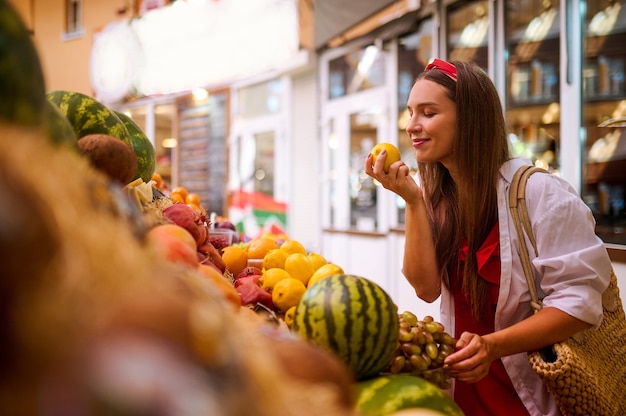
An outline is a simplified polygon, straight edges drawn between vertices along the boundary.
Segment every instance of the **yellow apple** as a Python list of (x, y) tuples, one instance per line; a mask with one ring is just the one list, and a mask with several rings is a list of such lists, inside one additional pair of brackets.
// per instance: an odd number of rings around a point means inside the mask
[(386, 143), (382, 142), (375, 145), (370, 152), (372, 156), (372, 164), (375, 164), (377, 158), (380, 153), (385, 150), (387, 154), (383, 169), (387, 173), (391, 164), (401, 159), (400, 152), (396, 146), (390, 143)]

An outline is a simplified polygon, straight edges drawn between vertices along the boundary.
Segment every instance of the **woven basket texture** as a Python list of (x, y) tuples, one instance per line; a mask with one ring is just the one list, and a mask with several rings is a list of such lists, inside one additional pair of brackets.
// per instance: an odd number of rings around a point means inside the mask
[(596, 330), (590, 330), (552, 346), (553, 352), (556, 356), (556, 360), (548, 362), (540, 351), (529, 353), (530, 364), (543, 380), (549, 391), (554, 395), (562, 415), (599, 415), (610, 416), (626, 415), (626, 320), (615, 273), (612, 272), (609, 286), (603, 296), (603, 306), (604, 316), (601, 326)]

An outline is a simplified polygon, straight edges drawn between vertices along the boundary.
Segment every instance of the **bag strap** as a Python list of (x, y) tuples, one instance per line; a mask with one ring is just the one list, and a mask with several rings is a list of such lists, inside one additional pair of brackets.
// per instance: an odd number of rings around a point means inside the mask
[(509, 192), (509, 206), (519, 241), (519, 253), (522, 265), (531, 296), (531, 306), (535, 313), (542, 309), (543, 305), (538, 296), (534, 280), (531, 263), (524, 233), (527, 235), (534, 250), (535, 255), (538, 255), (536, 244), (528, 214), (525, 198), (526, 183), (530, 175), (537, 172), (549, 173), (545, 170), (531, 165), (519, 168), (512, 180)]

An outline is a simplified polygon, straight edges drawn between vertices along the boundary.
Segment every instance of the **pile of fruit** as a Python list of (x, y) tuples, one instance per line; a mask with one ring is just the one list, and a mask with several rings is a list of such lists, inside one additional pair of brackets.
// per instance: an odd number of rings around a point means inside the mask
[[(87, 413), (97, 406), (136, 414), (199, 405), (208, 414), (309, 415), (348, 416), (387, 415), (403, 408), (427, 407), (452, 416), (460, 413), (451, 399), (416, 370), (424, 352), (430, 359), (429, 370), (440, 363), (451, 343), (442, 328), (426, 320), (413, 324), (407, 313), (399, 314), (391, 298), (379, 285), (364, 277), (351, 275), (319, 253), (310, 252), (299, 242), (288, 237), (267, 235), (241, 243), (236, 228), (225, 218), (212, 222), (196, 195), (181, 187), (169, 188), (155, 171), (155, 152), (151, 142), (132, 119), (77, 91), (46, 91), (37, 53), (27, 30), (6, 0), (0, 0), (0, 173), (0, 219), (3, 272), (2, 285), (3, 372), (0, 376), (0, 406), (13, 414), (30, 414), (31, 405)], [(420, 327), (423, 322), (427, 342), (420, 344), (413, 328)], [(399, 353), (408, 354), (401, 369), (398, 363)]]
[(392, 374), (407, 373), (420, 376), (430, 381), (443, 389), (448, 389), (450, 385), (449, 380), (450, 374), (443, 370), (443, 360), (453, 352), (456, 340), (446, 332), (442, 324), (434, 320), (432, 316), (427, 316), (420, 320), (411, 311), (404, 311), (399, 315), (399, 344), (386, 371)]

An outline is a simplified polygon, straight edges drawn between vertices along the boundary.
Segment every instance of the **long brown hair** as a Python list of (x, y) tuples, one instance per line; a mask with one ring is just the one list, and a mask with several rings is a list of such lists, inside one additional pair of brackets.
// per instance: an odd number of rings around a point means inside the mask
[(417, 78), (433, 81), (445, 87), (449, 97), (457, 106), (457, 131), (452, 154), (458, 173), (455, 183), (447, 169), (439, 162), (418, 162), (418, 169), (422, 179), (424, 195), (435, 242), (437, 260), (441, 270), (443, 282), (449, 287), (451, 274), (461, 271), (458, 253), (461, 241), (467, 238), (468, 252), (463, 271), (463, 290), (471, 305), (473, 316), (480, 320), (487, 308), (487, 282), (478, 277), (476, 253), (498, 219), (496, 185), (500, 166), (510, 158), (506, 128), (501, 102), (493, 82), (481, 68), (472, 63), (452, 61), (457, 70), (457, 82), (435, 68), (421, 73)]

